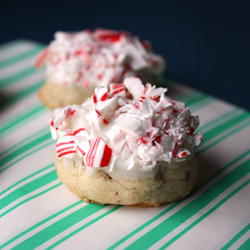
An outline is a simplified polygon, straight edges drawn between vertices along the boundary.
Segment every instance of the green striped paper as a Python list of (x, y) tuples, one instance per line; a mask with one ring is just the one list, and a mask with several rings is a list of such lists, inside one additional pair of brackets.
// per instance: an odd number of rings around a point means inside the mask
[(43, 83), (44, 77), (44, 69), (35, 70), (32, 66), (35, 55), (46, 46), (36, 43), (23, 40), (16, 40), (0, 46), (0, 193), (0, 249), (151, 249), (250, 249), (250, 177), (250, 113), (240, 108), (224, 102), (216, 98), (178, 83), (163, 80), (162, 85), (167, 86), (174, 99), (185, 102), (192, 112), (200, 116), (201, 124), (199, 130), (203, 131), (204, 141), (196, 150), (201, 169), (197, 185), (189, 196), (174, 203), (155, 208), (138, 208), (122, 206), (87, 204), (80, 200), (63, 185), (57, 178), (53, 163), (54, 149), (55, 142), (51, 139), (48, 123), (51, 112), (40, 103), (36, 95), (37, 91)]

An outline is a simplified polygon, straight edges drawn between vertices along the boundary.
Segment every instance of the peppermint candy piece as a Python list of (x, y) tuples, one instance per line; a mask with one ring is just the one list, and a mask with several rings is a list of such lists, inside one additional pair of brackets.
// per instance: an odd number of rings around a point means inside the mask
[(125, 88), (124, 84), (115, 84), (111, 83), (110, 86), (110, 92), (112, 96), (117, 95), (126, 97), (125, 96)]
[(55, 110), (55, 114), (54, 125), (55, 128), (58, 128), (68, 116), (73, 115), (75, 112), (75, 110), (73, 110), (72, 111), (71, 106), (67, 106), (63, 108), (59, 108)]
[(152, 112), (149, 107), (148, 103), (146, 102), (142, 99), (140, 101), (139, 99), (140, 107), (138, 111), (138, 114), (143, 115), (146, 117), (148, 117), (152, 116)]
[(192, 135), (198, 126), (199, 124), (199, 117), (197, 116), (191, 116), (190, 121), (190, 135)]
[(81, 136), (85, 137), (89, 135), (88, 134), (85, 129), (86, 128), (80, 128), (75, 130), (74, 130), (72, 134), (72, 135), (76, 136), (80, 136), (83, 137)]
[(136, 77), (128, 77), (124, 80), (124, 84), (125, 86), (131, 94), (133, 96), (134, 100), (134, 101), (138, 101), (144, 93), (144, 86), (141, 81), (140, 78)]
[(57, 130), (54, 126), (54, 122), (51, 118), (49, 122), (50, 122), (50, 129), (53, 140), (57, 140), (58, 136)]
[(106, 100), (106, 101), (101, 103), (96, 106), (95, 110), (97, 117), (103, 119), (103, 121), (106, 120), (105, 124), (107, 124), (111, 118), (112, 118), (117, 107), (118, 101), (118, 96), (115, 96), (110, 99)]
[(78, 141), (78, 140), (75, 136), (69, 135), (65, 136), (62, 136), (62, 137), (58, 139), (56, 146), (56, 151), (58, 158), (62, 158), (60, 157), (71, 159), (75, 158), (77, 152), (76, 149)]
[(201, 131), (199, 132), (193, 136), (193, 147), (197, 147), (203, 140), (203, 136)]
[(34, 66), (35, 68), (39, 68), (42, 67), (46, 60), (50, 52), (49, 48), (48, 47), (46, 48), (40, 52), (36, 58), (35, 59)]
[(148, 84), (146, 90), (145, 89), (147, 99), (148, 98), (152, 98), (150, 99), (158, 101), (156, 99), (166, 92), (167, 92), (167, 88), (156, 88), (156, 86), (150, 87), (151, 84)]
[(180, 102), (175, 100), (174, 102), (176, 107), (181, 110), (187, 109), (186, 108), (186, 106), (184, 102)]
[(127, 32), (112, 30), (102, 29), (98, 28), (100, 29), (96, 29), (95, 34), (99, 39), (111, 42), (118, 42), (122, 36), (128, 36), (128, 33)]
[(191, 153), (189, 150), (185, 149), (184, 149), (182, 150), (181, 150), (177, 153), (176, 158), (181, 158), (185, 157), (192, 154)]
[(90, 148), (86, 156), (85, 161), (87, 166), (95, 168), (100, 168), (109, 166), (112, 156), (112, 151), (101, 138), (102, 137), (98, 136)]
[(124, 139), (119, 139), (116, 144), (114, 148), (114, 153), (118, 155), (121, 154), (123, 148), (125, 143), (126, 143), (126, 140)]
[(173, 102), (170, 101), (170, 98), (169, 98), (163, 93), (160, 98), (159, 102), (162, 104), (162, 108), (165, 109), (173, 106), (174, 105)]
[(87, 64), (90, 64), (91, 62), (91, 60), (88, 54), (85, 50), (83, 46), (80, 45), (79, 47), (81, 48), (77, 51), (76, 52), (77, 55), (81, 55), (83, 57)]
[(96, 87), (95, 90), (95, 94), (93, 96), (93, 101), (95, 104), (101, 101), (102, 101), (102, 102), (107, 100), (108, 94), (108, 89), (106, 87), (98, 86), (100, 87)]

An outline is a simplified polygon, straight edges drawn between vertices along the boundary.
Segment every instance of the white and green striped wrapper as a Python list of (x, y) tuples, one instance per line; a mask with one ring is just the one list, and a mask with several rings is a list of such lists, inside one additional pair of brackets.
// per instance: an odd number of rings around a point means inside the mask
[(45, 47), (40, 44), (23, 40), (17, 40), (0, 46), (0, 193), (0, 249), (137, 249), (250, 249), (250, 113), (240, 108), (178, 83), (164, 81), (169, 90), (167, 94), (177, 100), (184, 101), (193, 113), (199, 115), (201, 123), (200, 128), (204, 135), (204, 141), (196, 150), (200, 165), (200, 174), (198, 182), (192, 193), (187, 197), (177, 202), (154, 208), (138, 208), (126, 206), (100, 205), (84, 203), (58, 180), (54, 167), (54, 152), (55, 142), (51, 139), (48, 122), (52, 112), (41, 104), (37, 97), (36, 92), (44, 82), (44, 69), (35, 70), (32, 65), (35, 55)]

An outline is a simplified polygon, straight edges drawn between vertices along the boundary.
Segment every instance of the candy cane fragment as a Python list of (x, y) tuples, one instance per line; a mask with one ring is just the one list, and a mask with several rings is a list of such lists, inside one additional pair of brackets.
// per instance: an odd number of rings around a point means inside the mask
[(125, 96), (125, 88), (124, 84), (110, 84), (110, 92), (112, 96), (116, 95)]
[(90, 148), (86, 156), (86, 165), (90, 167), (96, 168), (105, 167), (109, 166), (109, 164), (111, 160), (112, 155), (112, 151), (101, 138), (102, 137), (98, 136)]
[(41, 51), (36, 58), (34, 63), (34, 67), (36, 68), (40, 68), (45, 62), (48, 56), (49, 52), (50, 52), (48, 46), (47, 48)]
[(75, 156), (76, 152), (76, 148), (77, 140), (75, 136), (67, 135), (68, 136), (64, 136), (58, 139), (58, 141), (56, 145), (56, 151), (57, 155), (59, 158), (63, 156), (66, 158), (70, 158), (71, 159)]
[(117, 31), (113, 30), (99, 29), (98, 28), (95, 32), (97, 37), (102, 40), (113, 42), (115, 42), (119, 41), (122, 36), (128, 36), (128, 33), (124, 32)]

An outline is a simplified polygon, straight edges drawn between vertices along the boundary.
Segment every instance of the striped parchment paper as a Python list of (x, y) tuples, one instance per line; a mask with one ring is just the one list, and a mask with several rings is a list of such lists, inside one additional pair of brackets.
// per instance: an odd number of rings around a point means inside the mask
[(163, 83), (169, 90), (167, 94), (177, 100), (184, 101), (193, 113), (199, 115), (201, 123), (200, 128), (204, 135), (204, 141), (196, 150), (200, 165), (200, 174), (198, 182), (191, 195), (177, 202), (154, 208), (138, 208), (126, 206), (120, 206), (88, 204), (80, 200), (63, 185), (57, 178), (53, 163), (55, 142), (51, 139), (48, 122), (52, 112), (41, 104), (35, 94), (42, 84), (44, 79), (44, 69), (35, 70), (32, 65), (35, 55), (45, 47), (40, 44), (23, 40), (17, 40), (0, 46), (0, 183), (0, 249), (167, 249), (250, 249), (250, 146), (250, 114), (245, 110), (178, 83), (167, 81)]

